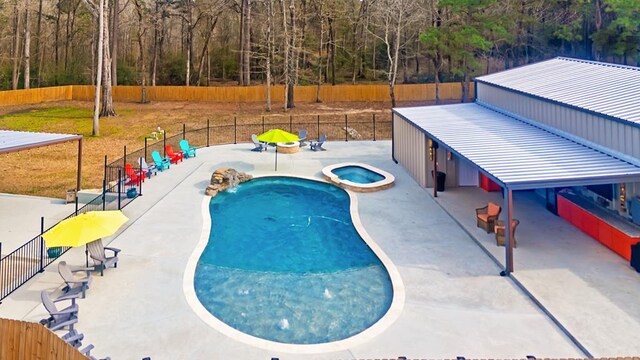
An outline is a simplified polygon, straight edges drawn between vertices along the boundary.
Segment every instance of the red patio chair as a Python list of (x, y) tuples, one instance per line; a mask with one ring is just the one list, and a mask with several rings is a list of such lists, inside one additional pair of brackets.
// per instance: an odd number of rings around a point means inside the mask
[(125, 172), (127, 176), (130, 180), (125, 183), (125, 185), (137, 184), (140, 185), (140, 182), (144, 182), (146, 174), (146, 171), (142, 170), (134, 170), (132, 166), (132, 165), (128, 164), (128, 162), (125, 166)]
[(182, 151), (174, 151), (171, 146), (172, 145), (166, 145), (165, 148), (166, 153), (169, 158), (170, 158), (170, 162), (176, 164), (179, 162), (177, 161), (183, 161), (184, 159), (184, 155)]

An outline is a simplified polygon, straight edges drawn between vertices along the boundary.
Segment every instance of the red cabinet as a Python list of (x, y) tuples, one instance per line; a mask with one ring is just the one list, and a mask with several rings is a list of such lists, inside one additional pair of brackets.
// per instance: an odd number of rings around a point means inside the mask
[(631, 245), (640, 241), (640, 238), (631, 237), (577, 205), (562, 196), (557, 196), (557, 203), (558, 215), (579, 229), (586, 234), (595, 239), (625, 259), (630, 261), (631, 251)]
[(484, 174), (480, 173), (480, 187), (483, 189), (488, 192), (500, 191), (503, 189), (499, 185), (486, 176)]

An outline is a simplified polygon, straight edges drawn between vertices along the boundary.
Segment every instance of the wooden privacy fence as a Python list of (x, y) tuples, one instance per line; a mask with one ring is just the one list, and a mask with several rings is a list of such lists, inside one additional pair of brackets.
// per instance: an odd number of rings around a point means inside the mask
[[(191, 101), (214, 102), (266, 102), (266, 86), (258, 86), (211, 87), (161, 86), (148, 86), (146, 90), (148, 99), (152, 101)], [(0, 91), (0, 105), (15, 105), (68, 100), (90, 101), (94, 100), (94, 86), (88, 85), (71, 85), (55, 87), (9, 91)], [(320, 93), (320, 100), (324, 102), (355, 101), (390, 102), (389, 85), (322, 85)], [(407, 85), (395, 85), (396, 101), (435, 101), (435, 84), (409, 84)], [(134, 102), (141, 101), (141, 86), (114, 86), (113, 91), (113, 101)], [(440, 85), (440, 99), (449, 101), (461, 99), (462, 93), (461, 83), (444, 83)], [(295, 86), (295, 102), (316, 102), (317, 86)], [(284, 86), (272, 86), (271, 97), (274, 104), (282, 103), (284, 95)], [(473, 87), (470, 87), (470, 97), (473, 97)]]
[(76, 349), (62, 340), (54, 333), (41, 324), (0, 318), (0, 359), (14, 359), (19, 360), (23, 359), (58, 360), (86, 360), (87, 358)]

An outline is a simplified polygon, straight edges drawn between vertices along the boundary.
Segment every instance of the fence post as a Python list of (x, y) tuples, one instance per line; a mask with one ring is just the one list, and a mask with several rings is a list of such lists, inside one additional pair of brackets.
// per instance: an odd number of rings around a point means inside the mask
[(294, 131), (292, 130), (292, 126), (293, 118), (292, 120), (293, 115), (291, 113), (290, 116), (290, 132)]
[(121, 210), (121, 176), (122, 170), (120, 169), (118, 169), (118, 183), (117, 187), (118, 191), (118, 199), (117, 203), (118, 207), (118, 210)]
[(105, 155), (104, 160), (104, 174), (103, 179), (107, 179), (107, 155)]
[(44, 217), (41, 217), (41, 224), (40, 243), (40, 268), (39, 272), (41, 273), (44, 272), (44, 240), (42, 236), (44, 232)]
[(348, 116), (349, 115), (345, 114), (345, 141), (348, 141)]
[(102, 210), (105, 211), (106, 209), (106, 179), (103, 179), (103, 183), (102, 200)]
[(265, 118), (263, 114), (262, 119), (262, 133), (266, 132), (265, 131)]
[(147, 175), (142, 172), (142, 161), (140, 158), (139, 165), (139, 176), (141, 176), (141, 180), (140, 178), (138, 182), (139, 186), (139, 196), (142, 196), (142, 185), (146, 176)]
[(210, 119), (207, 119), (207, 147), (211, 146), (210, 145)]
[(78, 198), (78, 194), (76, 191), (75, 202), (75, 214), (77, 217), (78, 213), (78, 205), (79, 203)]
[(186, 124), (183, 123), (182, 137), (183, 141), (185, 139), (186, 131)]
[(317, 118), (317, 134), (319, 140), (320, 134), (320, 116), (318, 113)]
[(376, 141), (376, 115), (377, 114), (373, 113), (373, 141)]
[(237, 118), (238, 117), (234, 116), (234, 144), (237, 144)]
[(127, 161), (126, 158), (127, 153), (126, 149), (126, 145), (124, 145), (124, 149), (123, 152), (124, 150), (123, 161), (123, 170), (126, 166)]
[(147, 145), (148, 137), (145, 136), (144, 143), (145, 141), (144, 148), (144, 156), (146, 162), (147, 156)]
[(167, 131), (163, 130), (163, 157), (166, 157), (166, 132)]

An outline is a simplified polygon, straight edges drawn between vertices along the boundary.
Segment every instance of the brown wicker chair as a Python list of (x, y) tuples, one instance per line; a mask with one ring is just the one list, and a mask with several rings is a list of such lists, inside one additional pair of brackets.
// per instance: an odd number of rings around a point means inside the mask
[(489, 202), (487, 206), (480, 208), (476, 208), (477, 223), (477, 227), (483, 228), (488, 234), (494, 231), (495, 222), (498, 218), (502, 210), (500, 206), (493, 203)]
[[(505, 246), (505, 226), (504, 221), (497, 221), (494, 228), (496, 241), (497, 246)], [(515, 235), (515, 231), (520, 221), (516, 219), (512, 219), (513, 236), (512, 243), (514, 248), (518, 247)]]

